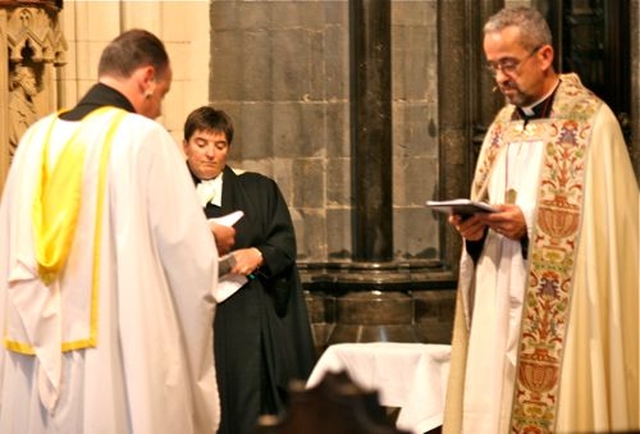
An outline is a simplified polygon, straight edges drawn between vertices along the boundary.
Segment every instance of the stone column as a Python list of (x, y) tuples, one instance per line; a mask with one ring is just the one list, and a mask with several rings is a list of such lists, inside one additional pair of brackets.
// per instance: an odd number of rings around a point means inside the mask
[[(636, 138), (640, 136), (640, 97), (640, 61), (640, 2), (637, 0), (632, 0), (630, 6), (630, 21), (631, 25), (630, 29), (631, 39), (630, 47), (631, 55), (631, 102), (631, 110), (632, 116), (631, 120), (632, 130), (632, 137)], [(632, 141), (630, 152), (637, 179), (640, 183), (640, 141), (636, 139)]]
[(411, 278), (407, 270), (401, 271), (393, 260), (392, 180), (391, 67), (391, 0), (351, 0), (349, 5), (351, 135), (352, 184), (354, 205), (352, 225), (353, 246), (352, 263), (339, 269), (327, 271), (334, 281), (332, 292), (337, 293), (333, 307), (335, 325), (327, 343), (382, 341), (419, 341), (414, 325), (414, 312), (412, 298), (407, 294)]
[(355, 261), (376, 262), (393, 260), (392, 205), (391, 183), (392, 179), (391, 68), (391, 0), (351, 0), (349, 4), (349, 16), (351, 79), (350, 88), (351, 110), (351, 131), (353, 191), (354, 200), (353, 255)]
[[(484, 71), (484, 56), (482, 50), (482, 27), (486, 18), (504, 6), (503, 0), (484, 0), (477, 2), (468, 2), (464, 0), (440, 0), (438, 10), (439, 17), (438, 52), (439, 99), (440, 143), (440, 195), (442, 199), (451, 199), (459, 197), (468, 197), (477, 155), (484, 134), (503, 101), (498, 93), (491, 92), (494, 85), (492, 78)], [(443, 244), (443, 260), (457, 273), (461, 242), (459, 235), (449, 228), (445, 227), (442, 234)]]
[(62, 0), (0, 0), (0, 64), (7, 65), (0, 70), (0, 92), (2, 104), (0, 111), (0, 190), (4, 184), (10, 161), (12, 150), (11, 144), (22, 134), (27, 127), (40, 117), (57, 108), (56, 77), (55, 68), (65, 63), (64, 56), (67, 46), (59, 25), (59, 13), (62, 7)]

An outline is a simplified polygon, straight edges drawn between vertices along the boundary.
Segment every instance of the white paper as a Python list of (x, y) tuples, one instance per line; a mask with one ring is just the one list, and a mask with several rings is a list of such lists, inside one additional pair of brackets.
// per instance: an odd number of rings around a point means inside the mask
[(231, 296), (241, 288), (249, 280), (244, 275), (233, 273), (229, 273), (219, 279), (217, 287), (214, 296), (217, 302), (221, 303)]
[(238, 210), (220, 217), (213, 218), (209, 218), (207, 221), (230, 227), (232, 226), (243, 217), (244, 214), (242, 210)]

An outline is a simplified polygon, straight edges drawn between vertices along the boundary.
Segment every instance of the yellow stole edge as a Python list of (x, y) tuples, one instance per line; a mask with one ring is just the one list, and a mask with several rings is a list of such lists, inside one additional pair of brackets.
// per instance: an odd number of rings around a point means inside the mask
[[(101, 239), (102, 227), (102, 214), (104, 203), (104, 191), (106, 180), (106, 172), (114, 135), (118, 125), (127, 113), (126, 111), (112, 107), (103, 107), (92, 112), (89, 116), (104, 114), (111, 110), (116, 110), (112, 123), (107, 132), (101, 154), (97, 190), (96, 217), (96, 230), (94, 234), (94, 241), (92, 273), (92, 290), (90, 316), (90, 326), (89, 337), (69, 342), (63, 342), (61, 350), (65, 352), (97, 346), (98, 326), (99, 280)], [(3, 343), (8, 350), (25, 355), (35, 355), (35, 350), (30, 344), (12, 340), (6, 337), (6, 325)], [(46, 140), (49, 140), (55, 122), (61, 111), (53, 118), (46, 134)], [(75, 138), (74, 134), (71, 140)]]

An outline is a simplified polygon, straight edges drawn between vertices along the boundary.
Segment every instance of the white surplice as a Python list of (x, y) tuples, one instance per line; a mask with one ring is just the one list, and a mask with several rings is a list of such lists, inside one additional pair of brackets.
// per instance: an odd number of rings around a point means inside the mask
[[(82, 203), (75, 237), (55, 294), (38, 279), (33, 249), (32, 209), (36, 168), (41, 160), (51, 115), (37, 122), (22, 140), (10, 170), (0, 206), (0, 316), (4, 339), (19, 341), (34, 349), (36, 356), (9, 351), (4, 345), (0, 349), (0, 431), (4, 434), (76, 433), (107, 434), (215, 433), (219, 420), (219, 405), (211, 345), (218, 269), (216, 245), (197, 199), (190, 176), (175, 142), (162, 126), (139, 115), (127, 113), (115, 132), (108, 162), (101, 218), (96, 222), (97, 164), (110, 114), (97, 126), (87, 147), (82, 188)], [(81, 123), (56, 120), (51, 136), (50, 163), (55, 164), (60, 143), (66, 143)], [(42, 350), (49, 335), (67, 344), (84, 340), (93, 332), (93, 344), (71, 351)], [(54, 366), (59, 356), (60, 376), (44, 382), (40, 373), (43, 359)], [(43, 404), (43, 384), (50, 384), (54, 402), (50, 411)], [(21, 294), (29, 294), (49, 308), (38, 313)], [(100, 232), (100, 246), (96, 257), (93, 253), (96, 232)], [(96, 290), (92, 292), (92, 279), (97, 276)]]
[[(519, 334), (527, 267), (520, 242), (511, 240), (490, 230), (485, 241), (484, 252), (476, 266), (475, 294), (465, 294), (467, 305), (472, 306), (471, 328), (468, 352), (472, 362), (467, 365), (465, 383), (468, 387), (464, 402), (464, 432), (502, 433), (507, 431), (509, 420), (515, 374), (516, 356)], [(489, 196), (497, 203), (505, 203), (505, 192), (511, 188), (517, 192), (516, 204), (521, 208), (530, 230), (536, 205), (538, 181), (544, 146), (541, 141), (524, 141), (507, 145), (497, 158), (489, 184)]]

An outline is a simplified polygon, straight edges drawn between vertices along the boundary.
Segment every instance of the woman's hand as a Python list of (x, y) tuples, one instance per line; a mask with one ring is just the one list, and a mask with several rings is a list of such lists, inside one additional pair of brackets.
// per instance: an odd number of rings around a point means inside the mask
[(232, 252), (235, 259), (236, 263), (230, 272), (248, 276), (255, 272), (264, 262), (262, 254), (257, 248), (253, 247), (249, 248), (239, 249)]

